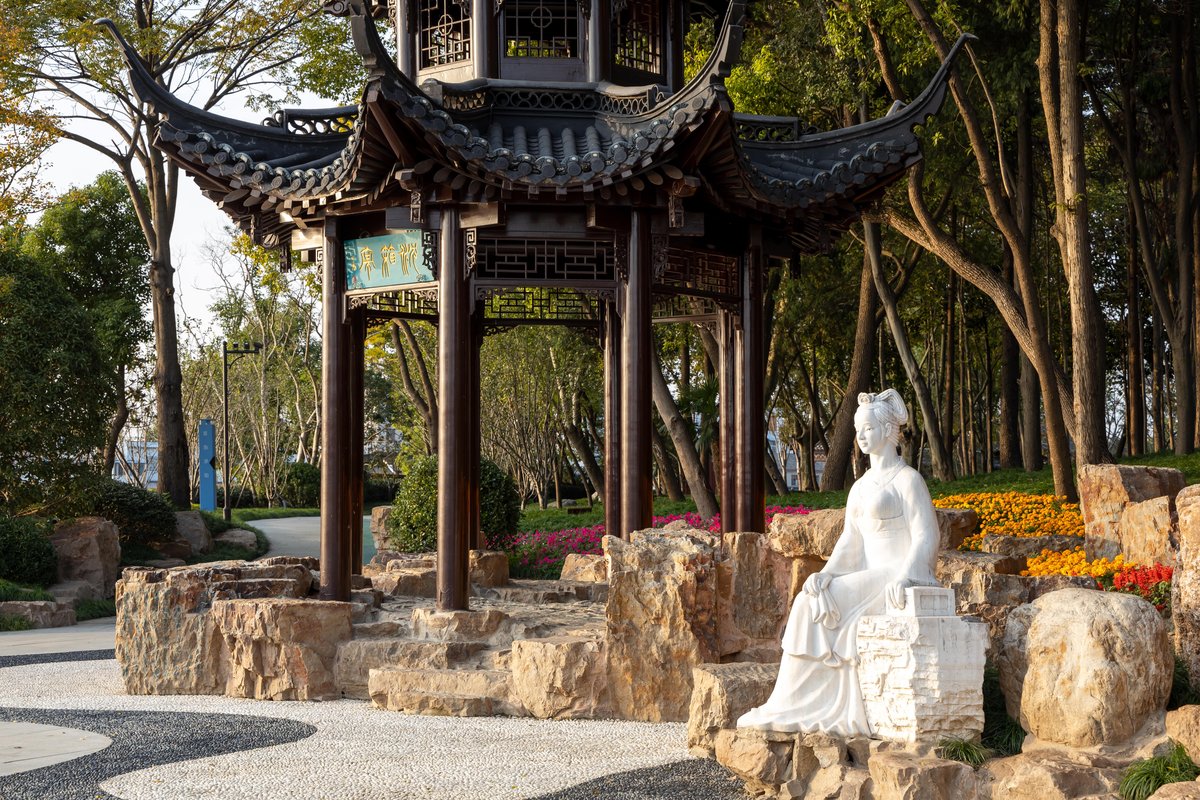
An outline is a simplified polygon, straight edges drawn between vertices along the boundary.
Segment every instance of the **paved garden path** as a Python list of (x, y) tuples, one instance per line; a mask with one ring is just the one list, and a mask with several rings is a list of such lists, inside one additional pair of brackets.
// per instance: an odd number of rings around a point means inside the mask
[[(271, 544), (267, 556), (304, 556), (319, 557), (320, 547), (320, 519), (315, 517), (295, 517), (253, 521), (248, 524), (262, 531)], [(370, 517), (363, 517), (364, 543), (364, 560), (368, 560), (375, 555), (375, 546), (369, 530)]]

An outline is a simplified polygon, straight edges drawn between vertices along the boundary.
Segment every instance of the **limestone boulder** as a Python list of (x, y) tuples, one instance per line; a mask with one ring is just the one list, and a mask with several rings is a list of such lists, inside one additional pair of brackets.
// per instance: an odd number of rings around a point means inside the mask
[(1081, 798), (1119, 800), (1117, 792), (1125, 764), (1086, 752), (1039, 749), (1035, 751), (990, 761), (981, 769), (982, 778), (989, 783), (992, 800), (1076, 800)]
[(1189, 705), (1167, 712), (1165, 722), (1166, 735), (1172, 740), (1183, 746), (1192, 760), (1200, 763), (1200, 705)]
[(1152, 605), (1132, 595), (1071, 588), (1047, 594), (1011, 612), (996, 662), (1009, 714), (1039, 740), (1079, 748), (1118, 744), (1127, 741), (1152, 717), (1164, 708), (1173, 677), (1173, 658), (1164, 622)]
[(500, 551), (471, 550), (469, 556), (469, 579), (472, 584), (478, 587), (496, 587), (508, 585), (509, 580), (509, 564), (507, 554)]
[(191, 547), (193, 553), (205, 553), (212, 549), (213, 538), (206, 525), (203, 516), (197, 511), (178, 511), (176, 515), (177, 538), (187, 541)]
[(101, 599), (94, 586), (84, 581), (64, 581), (47, 587), (46, 591), (53, 596), (57, 602), (73, 606), (81, 601)]
[(607, 681), (604, 642), (599, 636), (563, 636), (538, 639), (521, 639), (513, 642), (511, 662), (513, 696), (535, 717), (541, 719), (592, 719), (607, 716)]
[(1161, 563), (1170, 566), (1175, 566), (1178, 547), (1177, 513), (1175, 501), (1173, 497), (1163, 496), (1140, 502), (1129, 503), (1122, 511), (1119, 522), (1119, 533), (1122, 551), (1128, 561), (1143, 564)]
[(1191, 676), (1200, 676), (1200, 483), (1183, 489), (1176, 497), (1176, 506), (1178, 514), (1178, 528), (1179, 550), (1172, 583), (1172, 620), (1174, 624), (1175, 648), (1186, 663)]
[(395, 623), (384, 622), (355, 625), (355, 636), (360, 636), (364, 628), (378, 626), (390, 636), (385, 638), (356, 638), (340, 645), (335, 663), (335, 680), (342, 696), (360, 699), (369, 699), (368, 683), (370, 670), (391, 667), (422, 670), (437, 669), (452, 669), (481, 650), (484, 646), (478, 643), (418, 641), (391, 636), (398, 632)]
[(1025, 558), (978, 551), (941, 550), (939, 554), (935, 574), (940, 583), (947, 585), (965, 580), (968, 575), (978, 573), (1016, 575), (1027, 566)]
[(1200, 783), (1193, 781), (1187, 781), (1167, 784), (1163, 786), (1150, 796), (1147, 800), (1200, 800)]
[(386, 506), (378, 506), (372, 509), (370, 517), (370, 531), (377, 552), (388, 549), (388, 544), (386, 526), (386, 521), (393, 507), (387, 504)]
[(715, 535), (694, 531), (668, 532), (649, 530), (634, 533), (628, 543), (609, 535), (603, 544), (609, 561), (609, 591), (606, 610), (608, 688), (615, 715), (619, 718), (654, 722), (686, 720), (692, 692), (692, 667), (719, 661), (720, 645), (717, 627), (719, 539)]
[(352, 637), (351, 603), (285, 598), (249, 599), (224, 600), (213, 603), (211, 615), (216, 633), (221, 639), (226, 656), (224, 694), (230, 697), (270, 700), (314, 700), (335, 698), (339, 695), (333, 674), (338, 647)]
[[(729, 600), (732, 604), (732, 624), (750, 639), (774, 639), (781, 636), (790, 609), (792, 577), (792, 559), (785, 557), (771, 547), (767, 536), (759, 533), (731, 533), (723, 534), (723, 543), (731, 571), (731, 582)], [(727, 648), (722, 647), (723, 655)]]
[(913, 753), (897, 751), (875, 753), (868, 762), (874, 800), (973, 800), (978, 797), (977, 775), (970, 766), (959, 762), (932, 757), (921, 757)]
[(436, 569), (428, 568), (409, 568), (405, 569), (389, 569), (384, 572), (374, 574), (371, 579), (373, 587), (381, 590), (386, 594), (396, 596), (408, 596), (432, 598), (436, 596)]
[(57, 524), (49, 537), (58, 558), (58, 582), (83, 582), (92, 588), (94, 598), (113, 598), (115, 591), (115, 585), (120, 573), (121, 552), (118, 529), (113, 523), (98, 517), (85, 517)]
[(771, 664), (753, 663), (705, 664), (693, 668), (693, 686), (688, 719), (688, 746), (693, 754), (704, 757), (714, 757), (717, 735), (720, 730), (736, 728), (737, 719), (750, 710), (766, 702), (773, 688), (778, 672), (778, 660)]
[(252, 552), (256, 552), (258, 547), (257, 538), (253, 531), (237, 528), (232, 528), (214, 537), (214, 543), (230, 545), (246, 549)]
[(34, 629), (52, 628), (76, 625), (76, 617), (74, 609), (69, 605), (55, 601), (2, 601), (0, 605), (0, 617), (17, 617), (28, 621)]
[(456, 642), (470, 641), (475, 642), (500, 643), (497, 639), (501, 638), (510, 616), (496, 609), (487, 609), (480, 611), (438, 611), (431, 608), (415, 608), (412, 613), (412, 636), (416, 639)]
[(980, 547), (983, 552), (1013, 557), (1019, 559), (1026, 559), (1040, 554), (1043, 550), (1060, 551), (1073, 549), (1084, 544), (1084, 539), (1077, 536), (1055, 535), (1021, 537), (1001, 535), (987, 535), (982, 538)]
[(412, 714), (467, 717), (500, 715), (505, 716), (529, 716), (523, 706), (513, 697), (511, 672), (501, 670), (429, 670), (388, 667), (369, 671), (368, 688), (373, 705), (379, 708)]
[(725, 730), (717, 731), (715, 738), (715, 759), (723, 766), (748, 783), (747, 789), (753, 793), (773, 793), (780, 786), (793, 779), (793, 760), (795, 752), (795, 738), (793, 734), (741, 729), (737, 730)]
[(1121, 517), (1127, 505), (1163, 497), (1173, 498), (1186, 486), (1183, 474), (1176, 469), (1107, 464), (1097, 465), (1086, 465), (1080, 468), (1078, 478), (1081, 511), (1085, 527), (1086, 549), (1089, 558), (1112, 557), (1121, 552)]
[(845, 509), (815, 509), (805, 514), (776, 514), (768, 527), (767, 538), (769, 547), (781, 555), (791, 558), (807, 557), (828, 558), (844, 528), (845, 520)]
[(605, 556), (601, 554), (572, 554), (566, 556), (560, 577), (561, 581), (607, 583), (607, 562)]
[(966, 538), (978, 532), (979, 526), (978, 513), (972, 509), (934, 509), (939, 530), (941, 550), (956, 550)]

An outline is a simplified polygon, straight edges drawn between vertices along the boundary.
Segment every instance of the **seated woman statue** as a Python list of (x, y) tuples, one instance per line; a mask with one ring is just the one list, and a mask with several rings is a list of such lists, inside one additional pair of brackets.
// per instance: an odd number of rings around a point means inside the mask
[(809, 576), (794, 602), (782, 639), (783, 655), (775, 688), (766, 703), (739, 718), (738, 727), (795, 732), (817, 732), (846, 737), (871, 734), (857, 677), (857, 623), (862, 616), (885, 613), (887, 605), (904, 608), (906, 587), (937, 584), (934, 574), (940, 537), (928, 490), (919, 473), (903, 461), (898, 452), (899, 434), (909, 415), (897, 391), (888, 389), (879, 394), (860, 393), (855, 423), (857, 445), (870, 457), (870, 469), (851, 487), (847, 503), (844, 529), (825, 567)]

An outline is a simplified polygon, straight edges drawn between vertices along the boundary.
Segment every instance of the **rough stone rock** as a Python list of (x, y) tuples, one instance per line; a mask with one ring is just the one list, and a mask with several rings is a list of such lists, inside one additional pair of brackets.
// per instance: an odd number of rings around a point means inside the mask
[(53, 596), (57, 602), (73, 606), (80, 601), (87, 600), (101, 599), (96, 591), (95, 587), (84, 581), (66, 581), (47, 587), (46, 591)]
[(113, 523), (98, 517), (85, 517), (56, 525), (49, 538), (58, 558), (58, 582), (82, 581), (91, 586), (96, 598), (113, 598), (115, 591), (115, 585), (120, 573), (121, 552), (118, 529)]
[(790, 608), (792, 576), (792, 560), (783, 556), (769, 546), (767, 536), (759, 533), (731, 533), (723, 534), (723, 542), (732, 570), (732, 620), (737, 629), (751, 639), (773, 639), (781, 636)]
[(298, 559), (278, 558), (273, 562), (219, 562), (203, 566), (171, 569), (126, 568), (116, 588), (116, 657), (129, 694), (220, 694), (224, 689), (227, 669), (221, 637), (217, 635), (209, 612), (215, 600), (236, 598), (246, 594), (259, 595), (270, 590), (289, 597), (305, 597), (312, 583), (311, 570)]
[(975, 739), (982, 733), (984, 724), (982, 689), (988, 632), (984, 625), (955, 616), (953, 591), (937, 587), (907, 588), (905, 609), (886, 614), (866, 616), (859, 619), (857, 635), (859, 659), (858, 674), (866, 714), (873, 736), (887, 741), (935, 743), (949, 737)]
[(215, 601), (210, 612), (216, 632), (222, 639), (227, 661), (224, 694), (230, 697), (271, 700), (315, 700), (338, 697), (334, 675), (334, 663), (339, 645), (351, 638), (351, 604), (331, 601), (270, 598)]
[(1027, 566), (1025, 558), (975, 551), (941, 550), (938, 555), (936, 578), (944, 585), (965, 580), (967, 575), (981, 573), (1016, 575)]
[(844, 528), (845, 508), (814, 510), (804, 514), (776, 514), (768, 527), (767, 540), (770, 547), (778, 553), (789, 558), (809, 557), (828, 558)]
[(431, 598), (436, 596), (436, 570), (427, 568), (392, 569), (376, 574), (372, 577), (372, 585), (387, 594), (395, 596), (410, 596)]
[(869, 770), (873, 785), (872, 789), (875, 800), (974, 800), (977, 796), (977, 778), (974, 770), (969, 766), (959, 762), (937, 758), (924, 758), (912, 753), (892, 751), (873, 754), (868, 763)]
[(1182, 473), (1176, 469), (1106, 464), (1081, 466), (1078, 477), (1081, 511), (1085, 527), (1086, 549), (1089, 558), (1112, 557), (1121, 552), (1120, 518), (1126, 506), (1163, 496), (1174, 498), (1184, 487), (1185, 481)]
[(982, 538), (981, 548), (983, 552), (1023, 559), (1038, 555), (1044, 550), (1059, 551), (1073, 549), (1084, 544), (1083, 537), (1056, 534), (1036, 537), (1020, 537), (1001, 535), (987, 535)]
[(966, 538), (976, 533), (979, 528), (979, 521), (977, 512), (972, 509), (959, 508), (953, 509), (934, 509), (939, 529), (941, 550), (956, 550)]
[(508, 619), (508, 615), (496, 609), (488, 609), (480, 611), (439, 611), (429, 608), (415, 608), (412, 613), (412, 624), (413, 638), (442, 641), (464, 641), (491, 642)]
[(1194, 762), (1200, 760), (1200, 705), (1189, 705), (1167, 712), (1165, 722), (1166, 734), (1173, 740), (1183, 746)]
[(1134, 735), (1153, 714), (1162, 712), (1173, 680), (1173, 658), (1165, 626), (1154, 606), (1132, 595), (1071, 588), (1047, 594), (1011, 613), (996, 662), (1009, 714), (1038, 739), (1071, 747), (1087, 747), (1122, 743)]
[(214, 537), (214, 542), (243, 548), (253, 552), (257, 551), (257, 538), (254, 532), (244, 529), (234, 528), (226, 531)]
[(1187, 781), (1167, 784), (1163, 786), (1150, 796), (1147, 800), (1200, 800), (1200, 784), (1196, 781)]
[(377, 552), (383, 551), (388, 548), (388, 544), (386, 526), (386, 521), (393, 507), (387, 504), (386, 506), (378, 506), (372, 509), (370, 517), (370, 532), (376, 548)]
[(197, 511), (177, 511), (176, 518), (177, 538), (187, 541), (191, 546), (193, 553), (204, 553), (212, 549), (213, 539), (201, 514)]
[(390, 667), (370, 670), (368, 684), (371, 700), (376, 707), (413, 714), (440, 716), (527, 716), (525, 709), (512, 695), (511, 673), (501, 670), (427, 670)]
[[(343, 696), (369, 700), (368, 683), (370, 670), (389, 667), (426, 670), (433, 669), (450, 669), (469, 658), (483, 648), (483, 644), (464, 642), (415, 641), (410, 639), (393, 638), (355, 639), (341, 644), (335, 664), (335, 680)], [(355, 633), (357, 637), (363, 625), (355, 625)]]
[(2, 601), (0, 605), (0, 616), (17, 617), (27, 620), (36, 629), (61, 627), (75, 625), (76, 621), (75, 611), (70, 605), (54, 601)]
[(568, 554), (565, 559), (560, 577), (562, 581), (606, 583), (608, 578), (607, 571), (607, 562), (605, 556), (601, 554)]
[(694, 755), (714, 757), (716, 735), (720, 730), (735, 728), (737, 720), (741, 715), (766, 702), (773, 688), (778, 672), (778, 658), (772, 663), (747, 663), (705, 664), (693, 668), (693, 686), (688, 721), (688, 745)]
[(1122, 552), (1128, 561), (1143, 564), (1161, 563), (1170, 566), (1175, 566), (1178, 547), (1177, 517), (1174, 498), (1164, 496), (1126, 505), (1121, 514), (1119, 522), (1119, 533)]
[(718, 661), (720, 648), (717, 625), (719, 539), (714, 535), (694, 531), (666, 532), (651, 530), (634, 533), (629, 543), (608, 535), (603, 540), (609, 563), (609, 594), (606, 608), (608, 689), (614, 712), (619, 718), (654, 722), (686, 720), (692, 689), (692, 667)]
[(607, 696), (604, 643), (599, 637), (573, 636), (557, 636), (541, 639), (522, 639), (513, 642), (511, 662), (513, 696), (535, 717), (541, 719), (590, 719), (606, 716)]
[(715, 564), (717, 589), (716, 612), (717, 652), (721, 658), (731, 656), (739, 652), (750, 644), (750, 638), (735, 624), (734, 615), (739, 599), (734, 596), (734, 564), (729, 558), (720, 558)]
[(743, 729), (725, 729), (717, 732), (714, 744), (715, 757), (720, 764), (750, 784), (747, 788), (751, 791), (771, 791), (793, 778), (792, 770), (795, 747), (795, 734)]
[(1124, 767), (1122, 763), (1084, 752), (1051, 749), (1039, 750), (990, 761), (979, 771), (984, 781), (990, 779), (991, 797), (995, 800), (1076, 800), (1082, 798), (1101, 798), (1118, 800), (1116, 793)]
[(471, 584), (480, 587), (498, 587), (507, 585), (509, 581), (509, 566), (507, 554), (500, 551), (471, 550), (469, 556), (469, 579)]

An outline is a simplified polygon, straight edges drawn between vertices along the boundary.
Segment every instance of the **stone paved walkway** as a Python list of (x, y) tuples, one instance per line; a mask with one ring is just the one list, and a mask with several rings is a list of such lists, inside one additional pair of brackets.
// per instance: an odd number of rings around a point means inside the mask
[[(249, 524), (262, 531), (271, 544), (267, 556), (304, 556), (319, 557), (320, 547), (320, 517), (291, 517), (287, 518), (254, 521)], [(368, 560), (375, 555), (374, 543), (369, 531), (370, 517), (363, 518), (364, 539), (364, 560)]]

